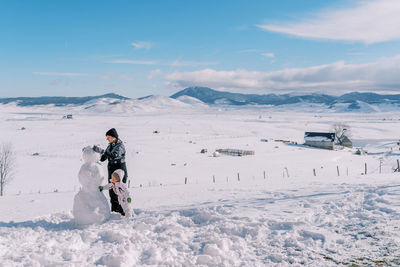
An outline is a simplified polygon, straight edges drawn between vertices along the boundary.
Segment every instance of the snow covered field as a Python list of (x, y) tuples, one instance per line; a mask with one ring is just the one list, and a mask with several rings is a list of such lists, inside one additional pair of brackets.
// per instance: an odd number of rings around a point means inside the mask
[[(328, 266), (338, 265), (399, 265), (400, 221), (400, 174), (392, 172), (400, 158), (399, 141), (400, 112), (380, 113), (318, 113), (268, 108), (217, 109), (185, 99), (186, 103), (161, 97), (154, 97), (133, 103), (124, 103), (110, 106), (106, 100), (78, 107), (16, 107), (12, 105), (0, 105), (0, 141), (12, 143), (17, 155), (17, 172), (15, 178), (6, 189), (6, 195), (0, 198), (0, 266), (86, 266), (185, 265), (235, 266), (296, 265)], [(127, 147), (127, 163), (135, 217), (129, 220), (120, 219), (116, 213), (107, 223), (83, 228), (75, 225), (71, 211), (74, 197), (80, 187), (77, 174), (82, 163), (81, 156), (83, 146), (97, 144), (106, 147), (105, 132), (114, 126)], [(305, 131), (329, 131), (338, 121), (351, 125), (352, 139), (355, 146), (364, 148), (370, 154), (361, 156), (353, 154), (356, 149), (346, 149), (334, 151), (322, 150), (302, 146)], [(254, 150), (256, 155), (239, 157), (223, 155), (214, 158), (211, 153), (220, 148)], [(61, 119), (64, 114), (73, 114), (74, 120)], [(286, 144), (275, 140), (291, 140), (299, 144)], [(200, 153), (201, 149), (208, 149), (207, 154)]]

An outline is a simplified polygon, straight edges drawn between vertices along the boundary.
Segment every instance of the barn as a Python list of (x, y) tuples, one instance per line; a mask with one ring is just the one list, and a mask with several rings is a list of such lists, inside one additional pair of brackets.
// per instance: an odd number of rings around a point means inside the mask
[(319, 148), (334, 150), (335, 134), (336, 133), (331, 133), (313, 132), (305, 132), (304, 138), (305, 142), (305, 146), (306, 145)]

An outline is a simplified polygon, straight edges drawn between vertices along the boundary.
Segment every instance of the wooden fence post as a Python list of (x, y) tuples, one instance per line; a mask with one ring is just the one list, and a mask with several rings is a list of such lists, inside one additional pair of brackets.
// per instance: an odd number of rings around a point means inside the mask
[(288, 169), (287, 167), (283, 168), (285, 169), (288, 179), (289, 178), (289, 174)]
[(187, 184), (187, 177), (185, 177), (185, 184)]
[(266, 172), (264, 170), (263, 175), (264, 179), (266, 179)]
[(339, 167), (338, 165), (337, 168), (337, 175), (340, 176)]
[(316, 176), (316, 172), (315, 168), (313, 168), (313, 172), (314, 176)]
[(364, 174), (367, 175), (367, 163), (365, 163), (365, 170)]
[(241, 174), (237, 173), (238, 181), (240, 181), (240, 175)]
[(215, 175), (213, 175), (213, 183), (215, 183)]

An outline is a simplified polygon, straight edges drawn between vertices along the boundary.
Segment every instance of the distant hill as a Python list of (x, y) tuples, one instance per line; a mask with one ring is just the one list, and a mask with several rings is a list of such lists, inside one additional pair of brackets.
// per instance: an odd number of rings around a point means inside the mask
[(128, 100), (129, 98), (118, 95), (119, 94), (110, 93), (98, 96), (74, 97), (62, 97), (58, 96), (50, 97), (52, 96), (36, 97), (28, 97), (6, 98), (0, 98), (0, 104), (6, 104), (16, 102), (18, 106), (25, 106), (44, 105), (53, 104), (56, 106), (63, 106), (72, 104), (73, 105), (81, 105), (86, 103), (86, 102), (98, 99), (105, 98), (123, 100)]
[(299, 110), (319, 108), (343, 112), (368, 112), (400, 110), (400, 94), (390, 95), (371, 93), (352, 92), (338, 96), (333, 96), (325, 94), (316, 94), (316, 93), (300, 95), (286, 94), (247, 94), (218, 91), (205, 87), (189, 87), (169, 97), (165, 96), (164, 97), (151, 95), (135, 99), (131, 99), (117, 94), (111, 93), (97, 96), (75, 97), (62, 97), (58, 96), (54, 97), (32, 97), (0, 98), (0, 104), (4, 104), (15, 103), (19, 106), (54, 105), (60, 107), (68, 105), (82, 106), (86, 109), (99, 108), (103, 110), (114, 109), (127, 109), (152, 110), (157, 107), (183, 107), (182, 105), (189, 107), (224, 106), (230, 106), (234, 107), (243, 106), (267, 106), (274, 107), (278, 109), (299, 109)]
[(354, 92), (338, 96), (334, 96), (323, 94), (310, 94), (298, 95), (284, 94), (280, 95), (274, 94), (266, 94), (262, 95), (254, 94), (246, 94), (217, 91), (206, 87), (189, 87), (171, 96), (173, 98), (178, 98), (182, 96), (188, 96), (196, 98), (205, 103), (212, 105), (217, 105), (221, 104), (228, 105), (271, 105), (276, 106), (281, 105), (301, 103), (308, 103), (323, 104), (331, 107), (334, 105), (343, 103), (348, 104), (348, 109), (360, 109), (360, 101), (369, 104), (393, 104), (400, 105), (400, 94), (392, 95), (383, 95), (372, 93), (364, 93)]

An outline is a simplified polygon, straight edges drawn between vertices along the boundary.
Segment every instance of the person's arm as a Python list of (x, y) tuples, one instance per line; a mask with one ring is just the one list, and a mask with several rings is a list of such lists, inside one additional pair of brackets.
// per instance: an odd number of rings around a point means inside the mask
[(108, 190), (112, 188), (112, 183), (110, 183), (108, 184), (103, 186), (99, 186), (99, 190), (101, 191), (106, 190)]
[(121, 192), (121, 197), (129, 203), (131, 202), (131, 199), (130, 194), (128, 188), (124, 185), (126, 184), (120, 184), (120, 189), (121, 187), (120, 194)]
[(102, 162), (106, 160), (107, 158), (106, 154), (106, 150), (103, 149), (96, 145), (95, 145), (92, 147), (93, 151), (94, 151), (100, 154), (101, 156), (100, 161)]
[(118, 160), (124, 158), (125, 153), (125, 149), (123, 144), (121, 143), (117, 144), (111, 151), (107, 150), (105, 152), (105, 153), (103, 154), (108, 156), (114, 160)]
[(103, 162), (107, 159), (107, 157), (105, 153), (101, 155), (100, 161)]

